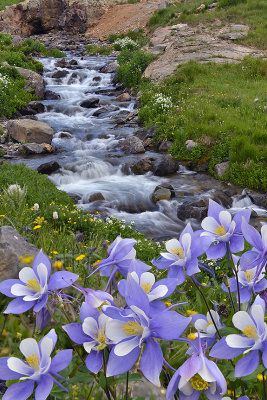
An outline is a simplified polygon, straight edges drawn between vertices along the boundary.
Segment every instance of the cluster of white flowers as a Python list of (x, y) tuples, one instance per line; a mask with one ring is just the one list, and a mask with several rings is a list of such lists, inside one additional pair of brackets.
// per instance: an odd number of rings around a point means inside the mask
[(22, 195), (24, 194), (24, 190), (17, 184), (12, 184), (14, 185), (10, 185), (7, 190), (8, 194), (12, 195), (15, 194)]
[(9, 85), (10, 84), (10, 80), (4, 75), (1, 73), (0, 74), (0, 85), (5, 87)]
[(128, 37), (124, 37), (126, 38), (118, 39), (114, 42), (114, 47), (120, 48), (122, 50), (127, 48), (131, 49), (139, 47), (138, 46), (138, 44), (133, 40)]
[(161, 93), (157, 94), (155, 94), (153, 98), (154, 104), (157, 108), (158, 109), (162, 110), (164, 112), (169, 112), (171, 109), (173, 105), (170, 97), (165, 96)]

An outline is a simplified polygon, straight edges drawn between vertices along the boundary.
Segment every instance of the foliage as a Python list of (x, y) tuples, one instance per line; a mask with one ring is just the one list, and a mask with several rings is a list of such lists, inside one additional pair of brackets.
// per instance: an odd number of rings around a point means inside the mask
[(101, 46), (89, 45), (86, 47), (87, 53), (88, 53), (92, 56), (97, 55), (107, 56), (111, 54), (113, 50), (113, 46)]
[(211, 0), (205, 1), (206, 8), (202, 13), (197, 13), (196, 10), (200, 4), (199, 0), (188, 0), (170, 4), (167, 8), (156, 11), (149, 21), (148, 26), (153, 30), (160, 26), (173, 25), (180, 23), (188, 23), (196, 25), (203, 23), (210, 26), (211, 33), (216, 26), (217, 25), (212, 23), (219, 20), (224, 24), (231, 22), (232, 23), (243, 23), (249, 25), (250, 29), (247, 37), (239, 39), (239, 42), (245, 44), (257, 47), (263, 49), (267, 49), (267, 44), (266, 40), (267, 34), (267, 27), (266, 23), (267, 13), (267, 4), (265, 0), (220, 0), (216, 9), (211, 12), (207, 12), (207, 6), (214, 2)]
[[(264, 133), (266, 129), (265, 111), (267, 98), (264, 89), (267, 73), (267, 64), (266, 60), (247, 58), (242, 63), (234, 65), (220, 65), (212, 63), (205, 64), (189, 63), (181, 67), (170, 77), (161, 82), (153, 84), (142, 81), (138, 88), (142, 90), (141, 107), (139, 114), (140, 121), (147, 126), (157, 126), (158, 128), (154, 137), (155, 143), (159, 143), (163, 140), (170, 140), (174, 143), (170, 150), (174, 158), (188, 160), (205, 158), (210, 160), (209, 171), (214, 175), (214, 165), (226, 160), (230, 160), (230, 169), (226, 177), (233, 182), (261, 190), (266, 190), (266, 137)], [(171, 113), (167, 114), (153, 111), (153, 98), (158, 93), (171, 98), (173, 106)], [(199, 145), (190, 152), (186, 150), (185, 143), (188, 139), (196, 141)], [(254, 165), (254, 169), (249, 166)]]
[(112, 43), (119, 39), (129, 38), (130, 39), (137, 43), (139, 46), (140, 47), (144, 46), (147, 42), (148, 38), (144, 35), (142, 29), (137, 30), (139, 31), (131, 31), (131, 30), (126, 33), (118, 34), (110, 34), (109, 37), (109, 41)]
[(118, 79), (125, 84), (126, 87), (137, 87), (141, 80), (142, 73), (143, 73), (152, 60), (153, 56), (140, 50), (133, 51), (127, 50), (123, 50), (118, 57), (118, 62), (120, 66), (118, 70), (117, 75)]

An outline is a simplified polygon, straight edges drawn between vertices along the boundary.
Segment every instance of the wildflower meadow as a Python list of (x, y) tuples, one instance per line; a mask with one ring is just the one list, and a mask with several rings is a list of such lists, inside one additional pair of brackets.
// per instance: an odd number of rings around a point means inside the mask
[[(52, 262), (53, 257), (58, 254), (55, 250), (48, 256), (41, 250), (35, 258), (24, 258), (25, 267), (21, 269), (17, 278), (5, 280), (0, 283), (0, 292), (5, 296), (4, 325), (1, 334), (5, 342), (12, 340), (13, 353), (0, 357), (0, 381), (3, 388), (3, 400), (26, 399), (30, 398), (38, 400), (53, 399), (134, 399), (134, 382), (146, 380), (160, 388), (166, 399), (195, 400), (199, 399), (222, 400), (266, 400), (267, 336), (266, 314), (267, 290), (266, 270), (267, 252), (267, 224), (263, 222), (260, 232), (250, 224), (250, 209), (240, 210), (233, 216), (215, 201), (210, 200), (208, 214), (202, 221), (200, 230), (194, 231), (189, 222), (178, 238), (173, 238), (160, 247), (158, 257), (145, 262), (136, 253), (137, 240), (118, 235), (113, 242), (101, 246), (103, 257), (94, 262), (85, 254), (76, 255), (75, 262), (81, 263), (81, 268), (75, 268), (68, 260)], [(16, 321), (17, 314), (29, 328), (26, 332), (17, 331), (17, 337), (10, 337), (8, 331), (11, 321)], [(37, 231), (46, 223), (40, 216), (35, 219), (33, 228)], [(51, 217), (56, 225), (62, 211), (52, 211)], [(9, 192), (23, 197), (23, 189), (13, 188)], [(39, 212), (39, 203), (34, 203), (31, 212)], [(90, 255), (96, 253), (96, 248), (86, 248)], [(84, 240), (81, 232), (78, 242)]]

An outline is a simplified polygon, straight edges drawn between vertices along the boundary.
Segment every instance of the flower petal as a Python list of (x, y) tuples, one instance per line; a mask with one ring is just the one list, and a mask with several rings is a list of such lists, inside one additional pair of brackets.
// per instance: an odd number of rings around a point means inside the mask
[(220, 222), (224, 227), (227, 232), (229, 228), (232, 220), (232, 216), (231, 215), (228, 211), (224, 210), (219, 213), (219, 218)]
[[(30, 366), (20, 359), (15, 357), (10, 357), (9, 359), (8, 357), (7, 364), (8, 368), (14, 372), (15, 372), (24, 376), (24, 375), (28, 376), (33, 374), (34, 371), (33, 370)], [(38, 353), (39, 355), (39, 351), (38, 349)]]
[(84, 333), (82, 329), (82, 325), (79, 323), (72, 323), (62, 327), (64, 330), (68, 335), (72, 341), (78, 344), (83, 344), (84, 342), (88, 341), (88, 336)]
[(37, 254), (33, 262), (32, 267), (36, 274), (37, 274), (37, 269), (38, 265), (42, 263), (43, 264), (46, 266), (48, 272), (48, 276), (50, 276), (51, 270), (51, 263), (48, 257), (44, 254), (42, 250)]
[(11, 293), (11, 289), (13, 285), (17, 284), (21, 284), (21, 281), (18, 279), (7, 279), (9, 280), (5, 280), (1, 282), (0, 283), (0, 293), (4, 294), (5, 296), (12, 297), (16, 297), (16, 295), (14, 295)]
[(146, 378), (155, 385), (159, 387), (160, 385), (159, 376), (161, 372), (163, 364), (163, 356), (161, 348), (158, 343), (156, 343), (152, 338), (146, 341), (146, 346), (141, 358), (140, 366), (143, 373)]
[(114, 354), (117, 356), (125, 356), (127, 355), (138, 346), (139, 346), (140, 338), (140, 336), (136, 336), (129, 338), (117, 344), (114, 348)]
[(51, 363), (49, 371), (58, 373), (57, 372), (65, 369), (70, 363), (72, 359), (72, 354), (73, 350), (71, 349), (64, 349), (66, 350), (59, 351), (52, 360)]
[(215, 233), (215, 229), (218, 228), (219, 224), (213, 217), (205, 217), (202, 222), (201, 224), (202, 228), (206, 231), (214, 234)]
[(9, 369), (7, 362), (9, 358), (10, 357), (3, 357), (5, 358), (0, 358), (0, 380), (14, 380), (19, 379), (22, 375)]
[(125, 356), (116, 356), (114, 353), (114, 347), (112, 350), (109, 356), (109, 358), (107, 368), (107, 377), (121, 374), (126, 372), (130, 370), (133, 366), (138, 358), (140, 353), (140, 349), (138, 345), (133, 351)]
[(4, 312), (4, 314), (12, 313), (13, 314), (19, 314), (29, 310), (32, 306), (33, 307), (36, 302), (37, 301), (29, 301), (25, 302), (22, 298), (17, 298), (13, 300), (9, 303), (9, 304)]
[(29, 398), (33, 391), (34, 387), (34, 381), (30, 380), (26, 380), (26, 381), (13, 384), (9, 387), (3, 396), (2, 400), (15, 400), (13, 399), (25, 400)]
[(87, 356), (85, 360), (86, 365), (89, 371), (94, 372), (92, 373), (97, 374), (100, 370), (102, 368), (103, 362), (103, 353), (102, 351), (96, 352), (98, 351), (91, 351)]
[(48, 271), (46, 265), (42, 263), (40, 263), (37, 267), (37, 271), (41, 287), (43, 288), (47, 283), (48, 277)]
[(72, 283), (76, 281), (79, 277), (77, 274), (72, 273), (68, 271), (60, 271), (53, 273), (49, 281), (48, 288), (50, 290), (56, 290), (67, 287), (72, 285)]
[(19, 274), (19, 278), (23, 283), (27, 284), (28, 282), (28, 280), (33, 279), (38, 281), (39, 283), (39, 280), (33, 269), (29, 267), (24, 267), (24, 268), (20, 270)]
[(231, 334), (226, 337), (226, 342), (229, 347), (236, 348), (247, 348), (253, 346), (255, 342), (254, 340), (247, 337), (242, 336), (237, 334)]
[(38, 344), (35, 339), (31, 338), (27, 338), (27, 339), (22, 340), (19, 347), (21, 352), (24, 356), (26, 358), (31, 355), (36, 354), (39, 359), (40, 359), (40, 355), (39, 348)]
[(85, 334), (92, 338), (94, 338), (97, 333), (98, 329), (98, 325), (97, 321), (94, 318), (90, 317), (86, 317), (82, 325), (82, 329)]
[(240, 377), (249, 375), (255, 371), (259, 364), (259, 352), (257, 351), (251, 351), (250, 353), (246, 355), (237, 362), (235, 369), (235, 377)]
[(243, 332), (245, 328), (249, 325), (251, 325), (256, 328), (254, 323), (253, 321), (247, 312), (243, 311), (239, 311), (235, 313), (232, 319), (232, 321), (235, 327)]
[(166, 249), (169, 253), (172, 253), (174, 249), (182, 247), (180, 243), (177, 239), (170, 239), (172, 240), (168, 240), (165, 245)]
[(40, 380), (38, 383), (38, 385), (35, 391), (35, 400), (46, 400), (50, 393), (52, 389), (53, 385), (53, 379), (51, 376), (47, 375), (41, 375)]

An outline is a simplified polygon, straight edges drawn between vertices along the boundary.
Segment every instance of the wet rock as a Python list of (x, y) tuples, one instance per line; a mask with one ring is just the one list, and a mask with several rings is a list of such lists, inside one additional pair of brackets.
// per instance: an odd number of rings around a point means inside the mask
[(8, 132), (15, 140), (19, 142), (38, 143), (40, 144), (45, 143), (51, 144), (54, 132), (52, 128), (47, 124), (43, 122), (28, 119), (22, 120), (10, 120), (7, 125)]
[(158, 176), (164, 176), (169, 175), (174, 173), (179, 169), (179, 165), (178, 161), (174, 160), (171, 155), (167, 155), (160, 159), (159, 161), (155, 162), (153, 169), (154, 174)]
[(126, 93), (123, 93), (114, 100), (122, 102), (126, 101), (129, 102), (127, 101), (131, 101), (131, 97), (129, 93), (125, 92)]
[(95, 108), (97, 107), (99, 103), (99, 99), (97, 98), (93, 98), (85, 100), (80, 103), (80, 106), (84, 108)]
[(60, 99), (60, 95), (50, 90), (49, 90), (45, 91), (44, 99), (45, 98), (47, 100), (56, 100)]
[(24, 257), (26, 255), (32, 256), (36, 256), (39, 251), (35, 246), (27, 242), (15, 229), (10, 226), (2, 226), (0, 229), (0, 281), (8, 279), (18, 278), (19, 271), (24, 267), (28, 266), (20, 261), (20, 257)]
[(103, 114), (105, 114), (109, 111), (108, 110), (106, 107), (102, 107), (100, 108), (93, 113), (92, 116), (94, 116), (98, 117)]
[(81, 201), (81, 196), (77, 194), (73, 193), (67, 193), (68, 196), (73, 200), (74, 204), (77, 204), (80, 199)]
[(152, 195), (152, 201), (155, 202), (162, 200), (171, 200), (171, 198), (175, 197), (175, 191), (172, 185), (166, 184), (161, 184), (156, 187)]
[(143, 141), (144, 141), (148, 138), (153, 138), (153, 136), (157, 129), (157, 127), (152, 127), (147, 130), (145, 129), (137, 130), (139, 131), (135, 132), (135, 136), (136, 136)]
[(19, 112), (23, 115), (35, 115), (39, 113), (43, 113), (45, 110), (45, 108), (43, 104), (39, 102), (35, 101), (32, 101), (22, 110)]
[(215, 201), (221, 205), (225, 208), (229, 208), (231, 207), (233, 202), (231, 197), (227, 195), (224, 191), (218, 190), (216, 190), (215, 193), (213, 193), (212, 197), (214, 201)]
[(177, 216), (180, 220), (184, 221), (188, 219), (193, 218), (199, 220), (201, 220), (207, 216), (208, 206), (208, 200), (198, 200), (200, 201), (192, 202), (188, 201), (179, 206), (177, 212)]
[(26, 143), (22, 145), (22, 152), (26, 154), (26, 155), (41, 154), (47, 153), (46, 152), (46, 150), (42, 144), (32, 143)]
[(107, 64), (106, 65), (101, 68), (100, 67), (100, 72), (103, 73), (112, 73), (116, 72), (119, 66), (120, 65), (116, 62), (112, 62)]
[(137, 175), (142, 175), (152, 170), (153, 166), (153, 160), (150, 158), (146, 157), (133, 164), (131, 167), (132, 172)]
[(45, 149), (47, 153), (51, 153), (55, 151), (55, 148), (49, 144), (47, 143), (42, 143), (42, 145)]
[(100, 192), (98, 192), (96, 193), (91, 194), (89, 198), (89, 202), (100, 201), (106, 200), (105, 199), (102, 193)]
[(192, 151), (193, 148), (198, 146), (198, 144), (192, 140), (187, 140), (185, 143), (186, 148), (188, 151)]
[(99, 82), (103, 79), (99, 76), (97, 76), (92, 79), (94, 82)]
[(52, 76), (52, 78), (58, 79), (63, 78), (69, 74), (70, 73), (66, 70), (59, 70), (55, 72), (54, 72)]
[(58, 138), (65, 139), (72, 139), (73, 137), (73, 135), (68, 132), (63, 132), (65, 131), (61, 132), (58, 134)]
[(146, 138), (148, 139), (144, 140), (143, 144), (144, 143), (145, 150), (146, 149), (152, 149), (154, 148), (153, 139), (151, 138)]
[(56, 63), (56, 67), (63, 68), (68, 68), (68, 69), (74, 66), (78, 66), (78, 64), (77, 60), (73, 59), (74, 60), (65, 59), (67, 58), (63, 58)]
[(52, 162), (45, 163), (40, 165), (37, 169), (37, 170), (39, 173), (49, 175), (59, 170), (62, 167), (55, 161), (50, 161)]
[(224, 175), (225, 173), (229, 168), (229, 161), (225, 161), (227, 162), (223, 162), (215, 165), (214, 170), (217, 176), (218, 175), (220, 177)]
[(24, 88), (25, 90), (32, 93), (33, 91), (40, 99), (44, 99), (45, 87), (44, 81), (42, 77), (42, 76), (37, 73), (33, 71), (29, 70), (19, 67), (15, 67), (15, 68), (25, 79), (27, 83), (25, 87)]
[(251, 200), (254, 204), (258, 206), (266, 209), (267, 207), (267, 193), (262, 193), (256, 192), (250, 189), (245, 188), (245, 194), (248, 195)]
[(164, 141), (166, 140), (162, 141), (160, 145), (158, 150), (161, 152), (167, 152), (172, 145), (173, 143), (170, 141)]
[(122, 149), (122, 150), (126, 152), (135, 154), (140, 153), (144, 153), (145, 151), (145, 149), (143, 143), (139, 138), (135, 136), (131, 136), (120, 142), (120, 146)]

